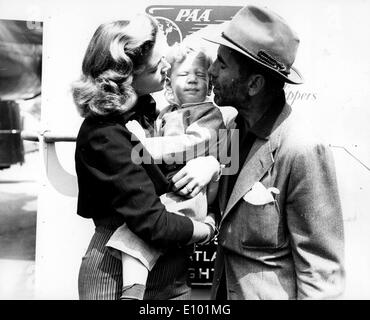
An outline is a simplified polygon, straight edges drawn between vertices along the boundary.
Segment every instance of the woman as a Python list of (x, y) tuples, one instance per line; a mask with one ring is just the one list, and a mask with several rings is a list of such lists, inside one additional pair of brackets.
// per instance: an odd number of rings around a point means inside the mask
[(190, 299), (190, 289), (187, 284), (187, 265), (189, 253), (186, 245), (207, 239), (212, 236), (212, 230), (208, 225), (166, 211), (158, 197), (169, 190), (169, 182), (165, 180), (157, 166), (153, 164), (138, 165), (131, 161), (131, 152), (136, 142), (131, 141), (131, 134), (124, 125), (130, 120), (137, 120), (145, 129), (150, 129), (155, 117), (155, 103), (149, 93), (161, 90), (164, 84), (166, 71), (168, 66), (164, 59), (166, 44), (164, 37), (159, 31), (156, 21), (148, 15), (141, 15), (130, 21), (118, 21), (101, 25), (96, 31), (91, 40), (83, 61), (81, 79), (73, 85), (73, 97), (81, 116), (85, 118), (81, 126), (77, 139), (75, 158), (79, 189), (78, 202), (78, 214), (86, 218), (92, 218), (96, 227), (95, 231), (81, 265), (79, 276), (79, 291), (80, 299), (119, 299), (125, 290), (125, 297), (130, 296), (130, 289), (135, 297), (140, 287), (123, 288), (121, 261), (110, 254), (105, 245), (115, 229), (124, 223), (141, 238), (166, 252), (150, 272), (144, 299)]

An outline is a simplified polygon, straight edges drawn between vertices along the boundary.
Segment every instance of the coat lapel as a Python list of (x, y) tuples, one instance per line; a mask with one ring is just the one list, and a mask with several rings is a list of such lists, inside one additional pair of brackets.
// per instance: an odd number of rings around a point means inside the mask
[(226, 175), (221, 178), (220, 183), (218, 194), (220, 195), (219, 198), (219, 206), (221, 214), (222, 216), (224, 212), (227, 202), (226, 196), (227, 192), (227, 189), (229, 182), (230, 175)]
[(220, 200), (220, 208), (221, 210), (225, 209), (222, 215), (221, 223), (236, 204), (252, 187), (254, 183), (258, 182), (271, 167), (274, 163), (273, 152), (279, 147), (282, 127), (282, 124), (289, 115), (291, 111), (289, 106), (286, 104), (278, 118), (270, 136), (266, 139), (257, 138), (252, 147), (247, 157), (236, 181), (228, 202), (225, 198), (229, 177), (225, 177), (225, 178), (220, 189), (222, 196)]
[[(218, 194), (222, 196), (219, 196), (219, 206), (221, 214), (222, 215), (225, 209), (227, 202), (226, 196), (229, 182), (230, 175), (223, 175), (220, 181), (219, 191)], [(231, 145), (239, 145), (239, 134), (235, 134), (236, 132), (235, 127), (236, 125), (234, 121), (230, 128), (231, 130), (232, 128), (231, 135), (231, 139), (228, 152), (229, 153), (231, 152), (230, 147), (231, 149)]]

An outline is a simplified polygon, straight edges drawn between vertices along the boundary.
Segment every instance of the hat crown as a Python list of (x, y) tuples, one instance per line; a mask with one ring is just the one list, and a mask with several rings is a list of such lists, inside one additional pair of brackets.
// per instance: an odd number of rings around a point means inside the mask
[(273, 63), (281, 64), (283, 69), (285, 69), (288, 73), (295, 59), (297, 50), (299, 43), (299, 38), (295, 33), (288, 25), (285, 20), (275, 13), (268, 9), (255, 6), (246, 6), (237, 12), (233, 19), (229, 22), (224, 30), (223, 35), (239, 47), (258, 59), (272, 59)]

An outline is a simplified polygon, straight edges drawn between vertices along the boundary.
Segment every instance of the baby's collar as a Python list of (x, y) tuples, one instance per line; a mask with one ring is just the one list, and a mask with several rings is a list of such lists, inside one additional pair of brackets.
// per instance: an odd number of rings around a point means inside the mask
[(179, 108), (183, 108), (191, 106), (194, 106), (210, 102), (212, 102), (211, 98), (207, 96), (205, 100), (200, 102), (190, 103), (185, 103), (181, 105), (180, 105), (176, 103), (171, 103), (171, 105), (174, 105), (178, 107)]

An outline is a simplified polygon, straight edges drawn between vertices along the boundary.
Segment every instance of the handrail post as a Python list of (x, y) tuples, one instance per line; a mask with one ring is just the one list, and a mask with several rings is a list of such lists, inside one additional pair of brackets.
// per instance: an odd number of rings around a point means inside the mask
[(46, 130), (41, 133), (22, 131), (21, 136), (23, 140), (38, 142), (39, 144), (39, 149), (42, 153), (43, 164), (49, 183), (60, 193), (66, 196), (77, 197), (78, 189), (76, 176), (71, 174), (64, 169), (59, 160), (56, 150), (55, 142), (76, 142), (76, 137), (75, 135), (60, 133), (56, 133)]

